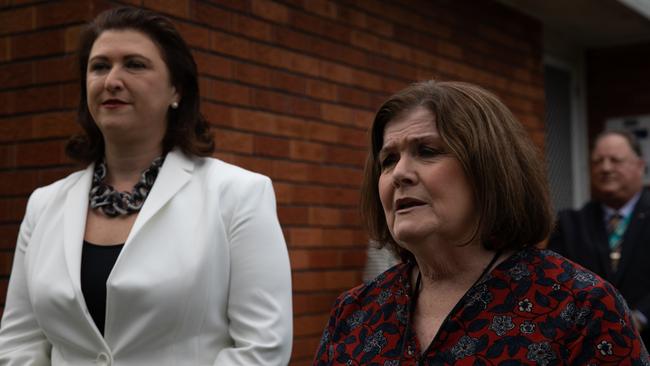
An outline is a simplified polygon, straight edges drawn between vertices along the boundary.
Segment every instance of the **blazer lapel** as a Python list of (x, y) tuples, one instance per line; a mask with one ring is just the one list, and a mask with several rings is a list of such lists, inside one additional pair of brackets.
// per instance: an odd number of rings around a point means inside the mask
[(168, 154), (156, 180), (130, 232), (125, 244), (125, 249), (132, 242), (142, 228), (190, 179), (194, 166), (194, 162), (177, 149), (173, 149)]
[(83, 302), (83, 297), (81, 293), (80, 276), (81, 257), (88, 206), (88, 196), (92, 182), (93, 170), (94, 164), (91, 164), (67, 192), (64, 204), (63, 233), (63, 241), (65, 259), (70, 278), (77, 297), (80, 302)]
[(595, 268), (591, 269), (610, 281), (612, 277), (611, 266), (609, 256), (609, 249), (608, 238), (603, 218), (604, 213), (600, 204), (594, 204), (589, 208), (585, 228), (588, 232), (586, 234), (590, 237), (597, 255), (598, 264), (603, 270), (599, 271)]

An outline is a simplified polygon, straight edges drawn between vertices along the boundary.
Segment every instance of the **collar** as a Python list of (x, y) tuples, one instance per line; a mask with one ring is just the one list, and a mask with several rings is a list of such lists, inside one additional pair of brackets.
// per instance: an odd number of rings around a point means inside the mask
[(638, 191), (621, 209), (616, 210), (603, 204), (602, 205), (604, 212), (604, 218), (606, 222), (615, 214), (617, 213), (623, 216), (623, 217), (627, 217), (631, 214), (640, 198), (642, 191)]

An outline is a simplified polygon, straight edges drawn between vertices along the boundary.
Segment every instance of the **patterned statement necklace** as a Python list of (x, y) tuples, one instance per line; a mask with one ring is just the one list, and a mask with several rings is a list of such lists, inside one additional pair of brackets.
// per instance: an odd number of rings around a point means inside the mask
[(142, 172), (140, 180), (133, 188), (132, 192), (117, 192), (112, 186), (105, 183), (104, 180), (107, 174), (107, 167), (104, 160), (95, 164), (92, 185), (89, 196), (89, 203), (92, 209), (100, 209), (107, 216), (113, 218), (122, 215), (127, 216), (139, 211), (142, 207), (158, 175), (160, 169), (164, 161), (164, 155), (153, 160), (149, 168)]

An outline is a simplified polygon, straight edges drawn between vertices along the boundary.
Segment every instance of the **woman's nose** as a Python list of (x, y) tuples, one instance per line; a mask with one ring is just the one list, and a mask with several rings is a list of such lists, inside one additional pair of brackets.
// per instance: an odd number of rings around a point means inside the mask
[(124, 88), (122, 77), (121, 73), (118, 67), (112, 67), (106, 76), (105, 81), (105, 89), (110, 92), (115, 92)]
[(393, 172), (393, 183), (396, 187), (415, 184), (417, 177), (415, 173), (412, 159), (407, 156), (402, 156), (397, 162), (394, 167)]

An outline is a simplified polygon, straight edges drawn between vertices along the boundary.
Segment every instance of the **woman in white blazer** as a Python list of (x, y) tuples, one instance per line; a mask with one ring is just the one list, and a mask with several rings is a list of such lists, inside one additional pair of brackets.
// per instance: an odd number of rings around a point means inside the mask
[(290, 357), (292, 329), (290, 270), (286, 246), (277, 217), (273, 188), (268, 178), (208, 157), (214, 147), (207, 122), (200, 115), (196, 65), (185, 43), (167, 18), (142, 9), (120, 8), (101, 13), (82, 34), (79, 56), (81, 87), (79, 121), (85, 133), (70, 141), (67, 151), (70, 156), (90, 166), (31, 194), (19, 234), (3, 317), (0, 326), (0, 365), (286, 365)]

